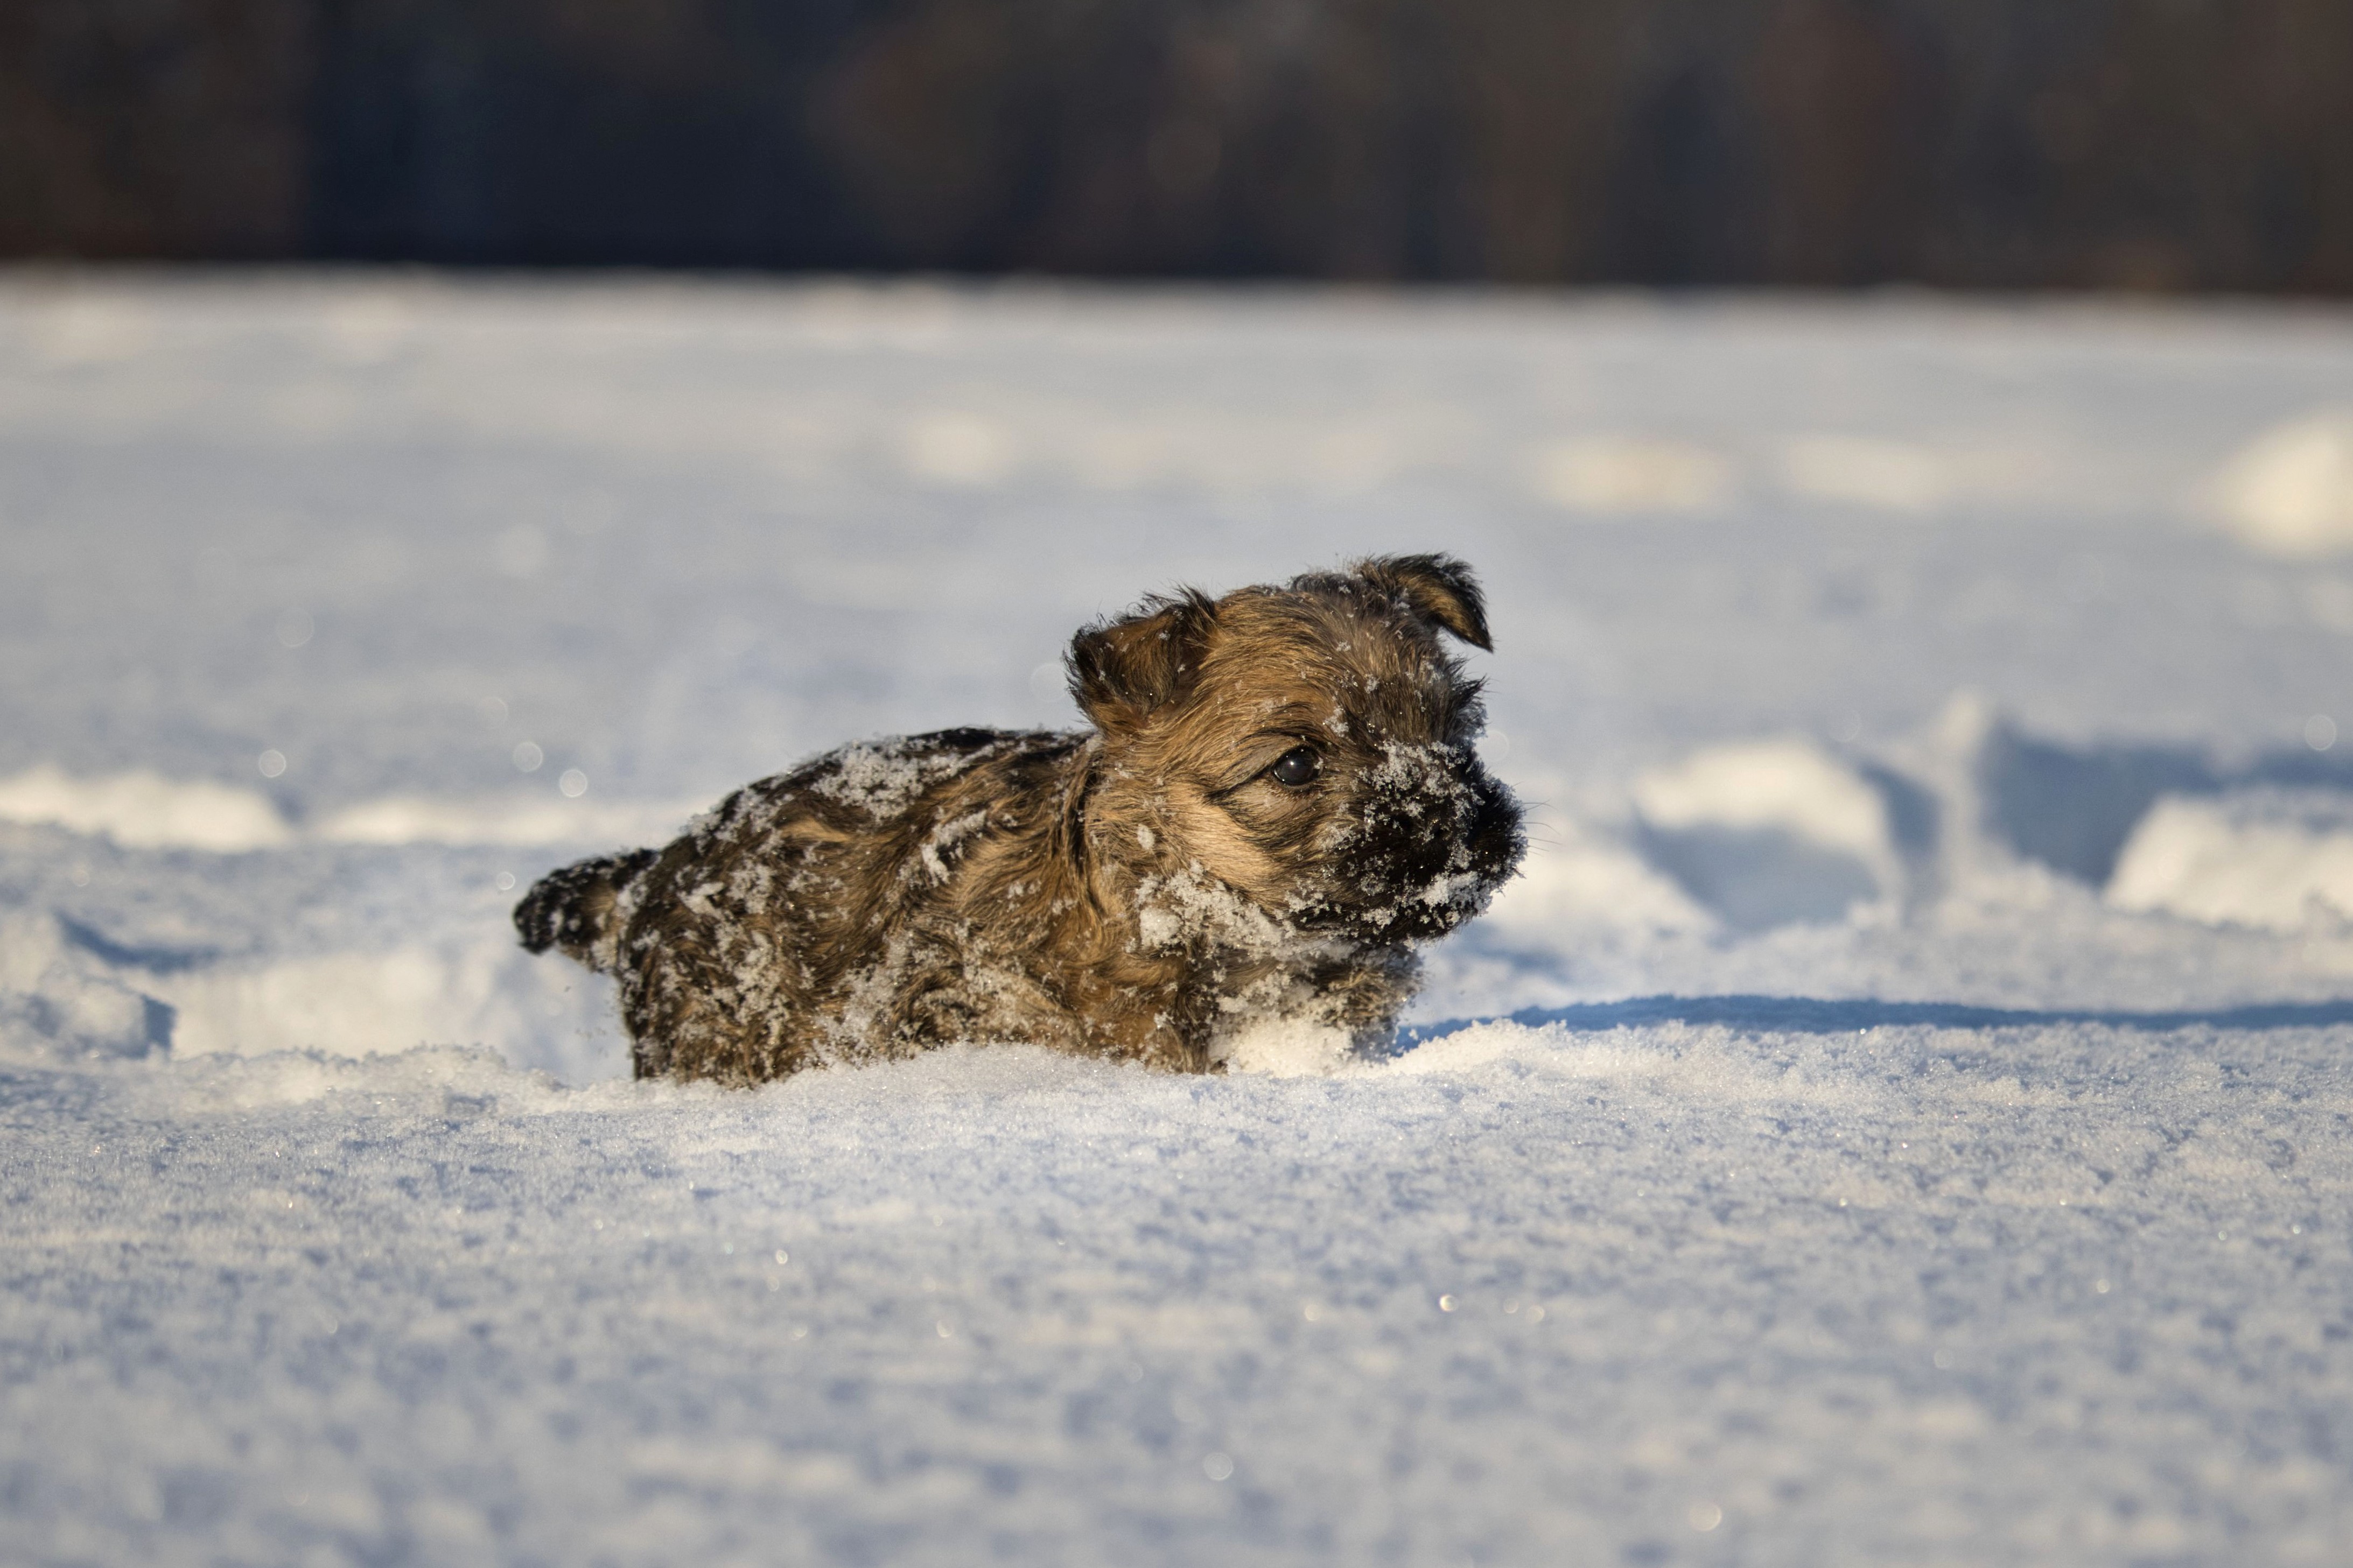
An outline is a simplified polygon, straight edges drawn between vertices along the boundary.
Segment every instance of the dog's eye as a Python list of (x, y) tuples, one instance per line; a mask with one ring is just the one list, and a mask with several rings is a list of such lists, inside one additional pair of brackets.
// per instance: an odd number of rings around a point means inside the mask
[(1303, 787), (1314, 782), (1320, 774), (1322, 764), (1321, 755), (1311, 747), (1300, 746), (1289, 751), (1277, 760), (1268, 771), (1269, 775), (1278, 784), (1293, 788)]

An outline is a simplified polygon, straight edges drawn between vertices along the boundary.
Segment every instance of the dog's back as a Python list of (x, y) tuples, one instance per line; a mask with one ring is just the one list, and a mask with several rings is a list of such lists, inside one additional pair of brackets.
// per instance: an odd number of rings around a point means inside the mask
[[(1056, 792), (1038, 786), (1077, 752), (1079, 736), (964, 729), (843, 747), (791, 772), (740, 788), (671, 845), (580, 862), (548, 874), (518, 904), (513, 919), (527, 950), (556, 948), (593, 969), (617, 974), (638, 1072), (756, 1082), (820, 1060), (900, 1055), (944, 1039), (988, 1033), (991, 1015), (1006, 1015), (997, 1031), (1036, 1033), (1045, 1026), (1014, 964), (994, 963), (993, 943), (970, 942), (976, 900), (998, 921), (1053, 899), (1041, 879), (1002, 868), (1035, 861), (1031, 842), (1050, 835)], [(976, 858), (997, 871), (976, 888), (966, 873)]]

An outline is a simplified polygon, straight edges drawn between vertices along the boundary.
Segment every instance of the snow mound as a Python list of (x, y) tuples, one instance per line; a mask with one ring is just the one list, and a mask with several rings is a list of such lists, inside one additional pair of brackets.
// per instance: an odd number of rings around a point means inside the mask
[(0, 1063), (44, 1063), (93, 1057), (135, 1058), (169, 1050), (174, 1022), (174, 1010), (167, 1003), (133, 986), (84, 942), (74, 941), (77, 928), (58, 920), (30, 912), (0, 913)]
[(77, 833), (104, 837), (127, 847), (192, 848), (229, 854), (280, 847), (293, 841), (294, 833), (268, 797), (249, 790), (204, 780), (172, 780), (144, 770), (91, 778), (74, 778), (52, 765), (40, 765), (0, 781), (0, 820), (59, 826)]
[(1531, 804), (1528, 815), (1528, 848), (1519, 873), (1498, 892), (1478, 927), (1491, 937), (1537, 945), (1599, 929), (1676, 932), (1707, 931), (1717, 926), (1715, 917), (1671, 877), (1653, 866), (1622, 833), (1565, 807)]
[(406, 795), (363, 802), (325, 816), (310, 835), (323, 842), (389, 846), (414, 844), (552, 846), (595, 842), (638, 845), (661, 843), (674, 837), (699, 806), (642, 802), (592, 803), (574, 796), (537, 795), (466, 799)]
[[(1492, 936), (1524, 944), (1555, 934), (1597, 931), (1695, 934), (1757, 931), (1784, 925), (1843, 921), (1906, 889), (1906, 852), (1889, 795), (1926, 793), (1885, 769), (1857, 765), (1803, 738), (1782, 735), (1704, 747), (1635, 776), (1617, 801), (1588, 793), (1580, 806), (1536, 805), (1531, 810), (1530, 849), (1521, 874), (1501, 892), (1483, 923)], [(1555, 779), (1538, 795), (1562, 794)]]
[(2300, 418), (2263, 434), (2234, 456), (2215, 481), (2214, 491), (2223, 521), (2242, 542), (2262, 552), (2292, 559), (2323, 557), (2353, 550), (2353, 409), (2328, 409)]
[(610, 982), (583, 971), (536, 961), (495, 935), (485, 942), (436, 946), (411, 943), (387, 951), (329, 952), (255, 964), (223, 963), (153, 979), (149, 984), (175, 1010), (173, 1051), (182, 1057), (311, 1051), (347, 1058), (397, 1051), (429, 1043), (495, 1047), (519, 1065), (546, 1069), (573, 1081), (627, 1070), (614, 1020), (615, 1003)]
[(1631, 792), (1650, 859), (1734, 927), (1751, 930), (1798, 921), (1838, 921), (1897, 889), (1901, 876), (1886, 806), (1878, 791), (1859, 773), (1802, 738), (1777, 738), (1709, 747), (1636, 780)]
[(1791, 442), (1783, 454), (1783, 476), (1791, 490), (1803, 497), (1889, 512), (1919, 514), (1935, 510), (1956, 488), (1947, 464), (1937, 452), (1915, 444), (1846, 435), (1807, 436)]
[(2336, 791), (2258, 789), (2207, 798), (2170, 796), (2160, 799), (2134, 829), (2105, 893), (2107, 902), (2121, 910), (2167, 912), (2211, 924), (2232, 923), (2284, 931), (2353, 918), (2353, 795)]
[(1664, 513), (1704, 512), (1723, 507), (1734, 495), (1733, 466), (1721, 455), (1681, 441), (1615, 435), (1545, 444), (1531, 452), (1525, 468), (1532, 493), (1569, 510), (1602, 513)]
[(673, 837), (697, 807), (672, 803), (592, 802), (563, 793), (459, 798), (401, 795), (364, 801), (331, 811), (305, 826), (290, 824), (271, 799), (257, 792), (206, 780), (172, 779), (146, 771), (79, 778), (46, 763), (0, 781), (0, 821), (58, 827), (130, 847), (182, 849), (232, 854), (284, 847), (299, 842), (385, 846), (417, 844), (534, 846), (659, 842)]

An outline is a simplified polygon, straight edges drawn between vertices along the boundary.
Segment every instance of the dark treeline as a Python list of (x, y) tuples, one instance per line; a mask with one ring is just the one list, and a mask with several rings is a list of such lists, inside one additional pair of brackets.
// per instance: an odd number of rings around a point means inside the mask
[(13, 256), (404, 259), (457, 263), (1038, 270), (1060, 273), (1842, 285), (1907, 279), (1932, 284), (2353, 292), (2353, 3), (2331, 0), (8, 0), (0, 5), (0, 252)]

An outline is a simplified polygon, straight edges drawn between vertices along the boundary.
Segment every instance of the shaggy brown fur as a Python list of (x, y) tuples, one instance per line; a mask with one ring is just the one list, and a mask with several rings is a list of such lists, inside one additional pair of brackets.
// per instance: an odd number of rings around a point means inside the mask
[(669, 847), (577, 864), (543, 879), (515, 910), (524, 944), (617, 973), (638, 1072), (750, 1083), (826, 1063), (902, 1057), (949, 1041), (1024, 1041), (1184, 1070), (1213, 1070), (1238, 1029), (1272, 1016), (1335, 1026), (1365, 1044), (1385, 1041), (1417, 978), (1412, 946), (1475, 915), (1523, 851), (1519, 808), (1475, 757), (1480, 689), (1440, 647), (1440, 632), (1491, 647), (1479, 590), (1461, 562), (1428, 555), (1383, 558), (1211, 600), (1189, 590), (1078, 633), (1065, 658), (1073, 692), (1092, 728), (1070, 734), (959, 730), (848, 747), (737, 791)]

